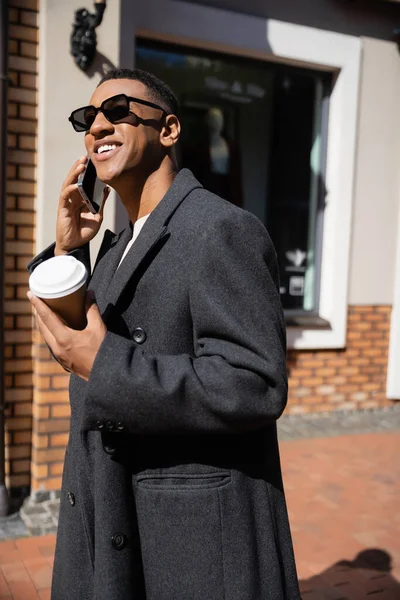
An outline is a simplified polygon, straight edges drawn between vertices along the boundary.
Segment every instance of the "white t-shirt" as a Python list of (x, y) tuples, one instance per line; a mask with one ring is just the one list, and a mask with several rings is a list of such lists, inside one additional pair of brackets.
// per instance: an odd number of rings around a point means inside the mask
[(133, 232), (131, 240), (128, 243), (121, 258), (118, 268), (121, 264), (131, 247), (137, 238), (144, 224), (149, 216), (149, 214), (140, 218), (134, 223), (133, 228)]

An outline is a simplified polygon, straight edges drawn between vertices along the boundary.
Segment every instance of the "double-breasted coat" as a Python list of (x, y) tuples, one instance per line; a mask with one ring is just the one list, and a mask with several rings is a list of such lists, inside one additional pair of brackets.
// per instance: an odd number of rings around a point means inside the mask
[[(182, 171), (151, 215), (118, 269), (118, 264), (132, 233), (130, 226), (118, 236), (106, 231), (89, 284), (108, 330), (87, 383), (73, 374), (70, 381), (71, 429), (65, 461), (51, 600), (300, 600), (281, 475), (276, 426), (287, 400), (284, 321), (280, 301), (276, 255), (268, 234), (256, 217), (207, 192), (187, 169)], [(52, 246), (31, 261), (30, 270), (54, 254)], [(87, 247), (71, 252), (89, 265)]]

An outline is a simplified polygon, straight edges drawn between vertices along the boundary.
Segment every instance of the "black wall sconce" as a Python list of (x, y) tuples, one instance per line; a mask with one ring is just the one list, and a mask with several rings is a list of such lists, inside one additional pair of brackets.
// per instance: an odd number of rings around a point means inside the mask
[(85, 8), (79, 9), (75, 11), (75, 19), (72, 32), (70, 39), (70, 51), (78, 67), (84, 71), (87, 71), (96, 56), (97, 40), (95, 29), (101, 24), (106, 6), (106, 0), (101, 0), (94, 3), (95, 12), (91, 13)]

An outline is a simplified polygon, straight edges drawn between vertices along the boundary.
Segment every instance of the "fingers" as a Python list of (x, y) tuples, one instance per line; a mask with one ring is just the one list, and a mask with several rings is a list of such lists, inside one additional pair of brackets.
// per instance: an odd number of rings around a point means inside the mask
[(37, 326), (41, 335), (51, 351), (52, 355), (67, 372), (72, 373), (71, 365), (62, 358), (60, 350), (68, 339), (69, 337), (65, 335), (71, 332), (51, 310), (46, 304), (36, 297), (30, 292), (27, 293), (28, 297), (31, 303), (35, 308)]
[[(87, 161), (87, 157), (81, 156), (74, 164), (63, 183), (61, 190), (59, 204), (59, 208), (63, 208), (69, 205), (70, 201), (71, 193), (77, 190), (77, 183), (79, 175), (85, 170), (85, 166)], [(76, 195), (76, 199), (80, 198)], [(73, 188), (70, 186), (76, 186)]]
[(41, 335), (45, 342), (50, 348), (53, 352), (56, 347), (56, 341), (54, 337), (44, 324), (38, 314), (36, 314), (36, 321), (37, 327)]
[(55, 339), (42, 320), (37, 310), (38, 303), (35, 302), (33, 297), (30, 292), (27, 293), (28, 297), (35, 309), (35, 317), (36, 325), (41, 335), (48, 346), (52, 349), (55, 347)]
[(41, 300), (28, 291), (27, 295), (33, 307), (35, 308), (37, 316), (39, 329), (46, 342), (52, 347), (55, 340), (60, 341), (65, 337), (65, 333), (68, 329), (57, 315)]
[(81, 196), (79, 192), (77, 183), (73, 183), (65, 187), (61, 192), (59, 204), (59, 208), (71, 208), (71, 204), (75, 204), (80, 207), (83, 201)]
[(80, 173), (84, 170), (87, 160), (86, 156), (83, 155), (77, 159), (71, 168), (67, 176), (62, 185), (62, 191), (66, 187), (76, 182)]

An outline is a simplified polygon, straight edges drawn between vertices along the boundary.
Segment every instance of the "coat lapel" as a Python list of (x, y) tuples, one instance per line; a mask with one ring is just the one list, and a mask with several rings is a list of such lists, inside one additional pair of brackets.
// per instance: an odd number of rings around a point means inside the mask
[(107, 292), (120, 259), (127, 244), (132, 235), (132, 229), (128, 227), (117, 235), (109, 230), (105, 231), (103, 240), (100, 248), (98, 254), (88, 289), (93, 288), (96, 290), (96, 299), (101, 313), (106, 306)]
[(108, 306), (115, 306), (120, 296), (127, 285), (148, 253), (160, 243), (165, 242), (169, 235), (168, 223), (179, 206), (194, 189), (202, 187), (189, 170), (185, 169), (180, 171), (167, 193), (150, 215), (144, 225), (138, 237), (128, 252), (119, 269), (118, 266), (124, 250), (132, 234), (130, 226), (123, 233), (116, 247), (107, 269), (107, 273), (112, 272), (112, 278), (106, 296)]

